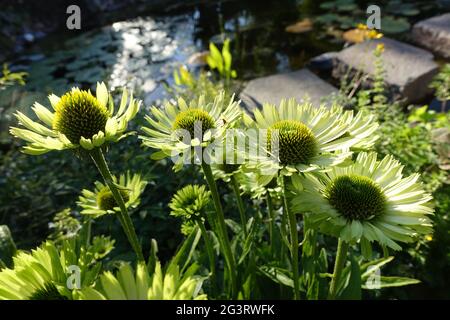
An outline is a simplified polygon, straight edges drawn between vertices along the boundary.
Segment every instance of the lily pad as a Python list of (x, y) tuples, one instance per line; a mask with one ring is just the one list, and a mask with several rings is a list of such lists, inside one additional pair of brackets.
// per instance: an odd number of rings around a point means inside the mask
[(384, 33), (391, 34), (400, 33), (408, 31), (410, 28), (410, 23), (404, 18), (395, 18), (391, 16), (387, 16), (382, 19), (381, 26), (381, 28)]

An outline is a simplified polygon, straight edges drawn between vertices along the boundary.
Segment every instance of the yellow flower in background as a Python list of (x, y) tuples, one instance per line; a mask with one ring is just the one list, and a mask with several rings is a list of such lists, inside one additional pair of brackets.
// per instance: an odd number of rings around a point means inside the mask
[(361, 30), (367, 30), (368, 28), (368, 26), (366, 24), (358, 23), (357, 28)]
[(380, 39), (384, 36), (383, 33), (381, 33), (377, 31), (374, 29), (373, 29), (369, 31), (366, 36), (369, 39)]
[(380, 53), (379, 54), (384, 52), (385, 48), (384, 44), (382, 43), (378, 44), (377, 43), (376, 49), (376, 53)]

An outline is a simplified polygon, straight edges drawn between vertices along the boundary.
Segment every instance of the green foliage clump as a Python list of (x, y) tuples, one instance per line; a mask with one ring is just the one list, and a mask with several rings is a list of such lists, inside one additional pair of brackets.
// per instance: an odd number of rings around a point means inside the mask
[(433, 88), (435, 90), (435, 94), (437, 98), (442, 104), (442, 112), (445, 112), (445, 108), (446, 102), (450, 100), (450, 64), (445, 64), (442, 69), (434, 78), (431, 84), (430, 83), (430, 88)]

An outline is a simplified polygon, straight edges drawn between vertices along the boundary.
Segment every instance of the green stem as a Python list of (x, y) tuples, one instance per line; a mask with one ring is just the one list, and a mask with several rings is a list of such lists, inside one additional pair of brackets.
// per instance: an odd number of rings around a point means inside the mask
[(298, 252), (299, 246), (297, 226), (297, 222), (295, 214), (289, 209), (287, 197), (287, 179), (284, 175), (283, 180), (283, 195), (285, 212), (286, 212), (289, 223), (291, 252), (292, 267), (293, 271), (294, 293), (294, 299), (298, 301), (300, 297), (299, 293), (299, 263)]
[(205, 175), (209, 188), (211, 192), (216, 211), (217, 216), (216, 217), (218, 230), (222, 239), (223, 248), (222, 248), (228, 269), (231, 281), (232, 292), (232, 296), (234, 299), (237, 295), (237, 284), (235, 264), (227, 232), (226, 227), (225, 219), (216, 183), (214, 179), (210, 165), (202, 162), (202, 169)]
[(269, 218), (269, 232), (270, 244), (271, 252), (273, 255), (275, 248), (274, 234), (275, 230), (274, 226), (275, 220), (275, 214), (273, 208), (273, 203), (272, 198), (270, 195), (269, 191), (267, 189), (266, 200)]
[(244, 204), (241, 196), (239, 186), (237, 181), (234, 175), (232, 175), (231, 178), (233, 190), (235, 194), (237, 201), (238, 210), (240, 215), (241, 222), (245, 237), (247, 237), (247, 233), (248, 235), (246, 224), (247, 226), (247, 221), (246, 217)]
[(212, 283), (214, 294), (217, 292), (217, 281), (216, 277), (215, 258), (214, 251), (212, 246), (212, 242), (208, 235), (208, 234), (203, 222), (199, 219), (198, 221), (197, 219), (197, 224), (199, 227), (201, 231), (201, 233), (204, 239), (205, 245), (209, 260), (210, 266)]
[(132, 247), (136, 254), (139, 261), (144, 262), (144, 258), (141, 247), (138, 240), (135, 230), (124, 201), (115, 183), (104, 156), (102, 150), (99, 148), (95, 148), (90, 151), (90, 155), (92, 159), (96, 165), (103, 178), (105, 182), (108, 186), (114, 198), (120, 209), (117, 215), (124, 231)]
[(330, 286), (328, 299), (333, 300), (335, 299), (338, 287), (338, 285), (346, 260), (348, 248), (349, 247), (348, 243), (344, 241), (339, 238), (338, 243), (337, 251), (333, 274)]
[(89, 246), (91, 241), (92, 225), (92, 218), (88, 216), (87, 217), (85, 223), (85, 229), (86, 227), (85, 234), (85, 242), (87, 247)]

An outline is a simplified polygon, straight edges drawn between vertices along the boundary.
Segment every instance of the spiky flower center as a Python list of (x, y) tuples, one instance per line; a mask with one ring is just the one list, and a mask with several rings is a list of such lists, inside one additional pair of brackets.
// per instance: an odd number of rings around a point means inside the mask
[(171, 209), (171, 215), (178, 217), (181, 217), (187, 220), (191, 220), (199, 217), (204, 211), (209, 204), (210, 196), (210, 192), (206, 190), (205, 186), (192, 185), (188, 185), (177, 192), (172, 199), (169, 205)]
[(43, 287), (38, 289), (27, 299), (31, 300), (68, 300), (66, 296), (61, 295), (55, 285), (51, 283), (46, 283)]
[[(100, 190), (97, 195), (96, 199), (98, 207), (102, 210), (112, 210), (116, 207), (118, 207), (118, 205), (112, 193), (109, 188), (109, 187), (106, 186)], [(119, 189), (119, 191), (125, 203), (129, 201), (130, 197), (129, 196), (129, 190)]]
[(356, 175), (344, 175), (336, 178), (328, 185), (325, 191), (326, 196), (330, 204), (344, 217), (348, 220), (357, 220), (361, 221), (371, 219), (374, 217), (380, 216), (385, 210), (386, 198), (381, 189), (374, 181), (367, 177)]
[(105, 131), (105, 127), (109, 116), (108, 111), (105, 106), (101, 105), (99, 101), (90, 92), (77, 89), (69, 92), (63, 95), (55, 108), (55, 115), (53, 123), (53, 128), (62, 133), (74, 144), (78, 144), (82, 136), (86, 139), (91, 138), (100, 131)]
[(268, 150), (274, 154), (278, 153), (281, 164), (285, 165), (289, 164), (293, 165), (298, 164), (308, 164), (312, 157), (316, 156), (317, 150), (317, 142), (311, 130), (305, 125), (299, 121), (293, 120), (281, 120), (272, 125), (268, 130), (267, 139)]
[(181, 196), (172, 202), (172, 215), (177, 216), (181, 216), (187, 219), (200, 215), (202, 209), (202, 205), (200, 195), (193, 193), (188, 194), (184, 194), (184, 196)]
[(173, 127), (174, 130), (183, 129), (188, 131), (192, 139), (195, 137), (194, 133), (198, 132), (203, 138), (203, 135), (207, 130), (215, 127), (215, 122), (212, 116), (206, 111), (201, 109), (196, 108), (192, 108), (181, 112), (176, 116)]

